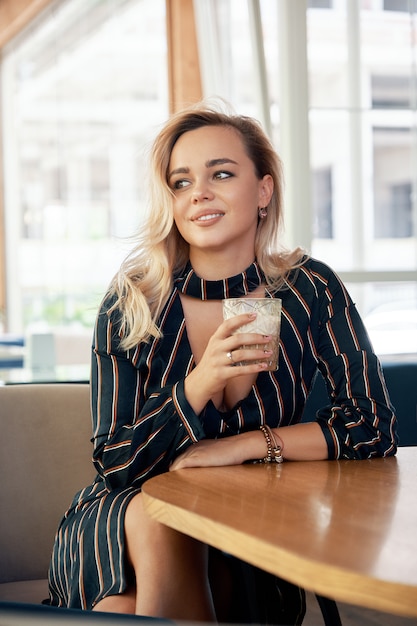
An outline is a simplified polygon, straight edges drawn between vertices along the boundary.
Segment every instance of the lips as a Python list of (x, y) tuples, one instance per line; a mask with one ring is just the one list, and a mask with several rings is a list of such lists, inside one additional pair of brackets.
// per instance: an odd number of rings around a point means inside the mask
[(191, 221), (196, 222), (205, 222), (223, 217), (225, 213), (218, 211), (204, 211), (206, 212), (201, 212), (197, 214), (191, 218)]

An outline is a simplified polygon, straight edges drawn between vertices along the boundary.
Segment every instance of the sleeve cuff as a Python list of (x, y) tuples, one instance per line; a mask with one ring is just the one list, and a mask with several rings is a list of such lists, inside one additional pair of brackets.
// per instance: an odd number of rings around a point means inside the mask
[(172, 396), (175, 408), (181, 421), (187, 432), (189, 437), (193, 443), (205, 438), (205, 433), (200, 420), (194, 411), (186, 398), (184, 386), (184, 378), (173, 386), (172, 391)]
[(321, 420), (317, 420), (322, 430), (327, 444), (328, 450), (328, 459), (339, 459), (341, 456), (341, 451), (340, 444), (335, 431), (328, 423)]

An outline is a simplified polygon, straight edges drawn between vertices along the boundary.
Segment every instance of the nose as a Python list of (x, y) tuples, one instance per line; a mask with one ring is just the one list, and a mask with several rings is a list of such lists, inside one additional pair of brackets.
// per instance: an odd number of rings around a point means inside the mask
[(206, 183), (201, 182), (201, 183), (196, 184), (192, 194), (192, 200), (193, 204), (198, 204), (198, 203), (213, 199), (214, 195)]
[(192, 200), (193, 204), (197, 204), (200, 202), (205, 200), (205, 194), (201, 192), (194, 192), (192, 196)]

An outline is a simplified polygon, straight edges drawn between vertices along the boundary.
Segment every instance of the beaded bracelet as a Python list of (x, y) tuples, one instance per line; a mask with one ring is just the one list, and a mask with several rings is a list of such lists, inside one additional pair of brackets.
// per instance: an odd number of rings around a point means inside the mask
[(277, 463), (281, 463), (284, 461), (283, 452), (283, 445), (281, 446), (277, 444), (275, 437), (270, 427), (266, 425), (261, 425), (260, 428), (265, 438), (267, 446), (267, 456), (259, 461), (266, 463), (276, 462)]

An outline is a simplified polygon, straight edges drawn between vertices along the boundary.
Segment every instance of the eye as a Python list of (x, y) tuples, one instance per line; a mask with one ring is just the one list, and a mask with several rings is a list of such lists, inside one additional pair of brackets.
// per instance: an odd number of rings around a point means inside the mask
[(226, 179), (234, 176), (233, 173), (228, 171), (223, 170), (215, 173), (213, 177), (220, 180)]
[(190, 185), (190, 182), (188, 180), (180, 179), (175, 181), (172, 184), (172, 189), (176, 190), (180, 190), (185, 188)]

